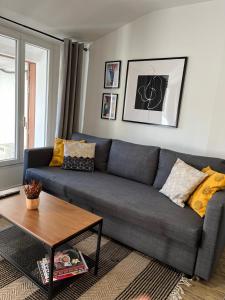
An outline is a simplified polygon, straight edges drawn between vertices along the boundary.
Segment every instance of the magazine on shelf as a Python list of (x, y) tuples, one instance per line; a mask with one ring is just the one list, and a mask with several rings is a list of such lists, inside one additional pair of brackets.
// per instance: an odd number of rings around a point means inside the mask
[[(67, 268), (64, 264), (64, 269), (59, 268), (61, 269), (56, 270), (56, 266), (54, 265), (53, 277), (53, 281), (56, 281), (75, 276), (81, 274), (85, 273), (88, 271), (88, 267), (83, 256), (81, 252), (76, 250), (78, 253), (80, 262), (78, 264), (78, 260), (75, 264), (75, 261), (72, 266), (68, 266)], [(38, 267), (41, 277), (43, 284), (47, 284), (49, 281), (49, 261), (48, 257), (46, 257), (41, 260), (37, 262)]]
[[(60, 275), (62, 275), (77, 271), (82, 270), (85, 268), (85, 264), (83, 263), (82, 258), (80, 253), (77, 249), (69, 248), (65, 246), (55, 253), (54, 258), (54, 274), (55, 276)], [(47, 255), (46, 257), (47, 261), (49, 259)]]
[[(69, 248), (65, 248), (61, 250), (56, 252), (54, 256), (54, 270), (60, 270), (71, 267), (82, 267), (84, 266), (80, 253), (77, 249)], [(48, 255), (46, 258), (48, 259)]]

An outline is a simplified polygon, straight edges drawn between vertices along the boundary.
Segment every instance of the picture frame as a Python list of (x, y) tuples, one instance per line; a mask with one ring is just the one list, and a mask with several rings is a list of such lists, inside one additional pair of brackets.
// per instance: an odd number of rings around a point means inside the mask
[(103, 93), (102, 96), (102, 101), (101, 114), (101, 118), (103, 119), (112, 120), (116, 120), (117, 110), (117, 108), (118, 94), (110, 93)]
[(120, 87), (120, 79), (121, 65), (121, 61), (119, 60), (117, 61), (106, 61), (105, 64), (104, 83), (104, 88), (111, 89), (115, 89)]
[(173, 127), (177, 128), (178, 126), (181, 101), (184, 85), (185, 76), (187, 65), (188, 57), (170, 57), (168, 58), (160, 58), (146, 59), (128, 60), (127, 66), (126, 81), (124, 97), (122, 120), (127, 122), (131, 122), (162, 126)]

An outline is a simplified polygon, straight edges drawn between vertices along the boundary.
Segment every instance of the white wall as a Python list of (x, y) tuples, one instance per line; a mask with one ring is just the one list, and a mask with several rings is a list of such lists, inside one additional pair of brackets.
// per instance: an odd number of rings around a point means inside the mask
[(23, 165), (21, 164), (14, 164), (16, 165), (5, 166), (1, 166), (0, 169), (0, 190), (6, 189), (11, 187), (18, 186), (22, 184), (23, 172)]
[[(225, 157), (225, 128), (224, 124), (225, 102), (225, 4), (225, 0), (216, 0), (204, 3), (173, 8), (154, 12), (145, 16), (94, 42), (90, 50), (90, 60), (84, 124), (84, 132), (104, 137), (116, 138), (143, 144), (157, 145), (175, 150), (199, 154)], [(179, 126), (177, 129), (125, 122), (122, 121), (122, 112), (127, 62), (128, 59), (157, 58), (175, 56), (188, 56), (189, 58), (182, 101)], [(119, 94), (117, 116), (117, 121), (108, 121), (100, 119), (102, 97), (102, 93), (108, 91), (103, 89), (104, 79), (104, 62), (108, 60), (118, 60), (122, 60), (121, 89), (111, 91)]]

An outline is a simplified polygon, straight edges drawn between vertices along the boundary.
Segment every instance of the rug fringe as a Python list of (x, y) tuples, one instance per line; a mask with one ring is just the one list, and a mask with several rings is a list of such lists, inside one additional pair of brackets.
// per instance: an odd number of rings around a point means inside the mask
[(192, 286), (191, 285), (191, 279), (186, 278), (184, 275), (183, 275), (178, 283), (170, 294), (168, 298), (166, 299), (169, 300), (182, 300), (184, 293), (184, 289), (183, 291), (182, 285), (184, 285), (188, 287)]

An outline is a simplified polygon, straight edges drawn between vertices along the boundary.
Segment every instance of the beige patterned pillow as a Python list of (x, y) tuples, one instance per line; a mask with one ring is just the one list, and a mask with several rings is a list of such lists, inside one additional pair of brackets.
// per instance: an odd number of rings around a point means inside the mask
[(62, 167), (64, 169), (70, 170), (85, 171), (92, 172), (94, 171), (95, 149), (96, 144), (94, 143), (83, 143), (72, 142), (68, 143), (66, 140), (64, 143), (64, 159)]
[(187, 201), (189, 197), (198, 186), (208, 175), (196, 169), (179, 159), (178, 158), (172, 169), (170, 174), (160, 192), (164, 194), (168, 197), (175, 203), (183, 208), (185, 206), (185, 202)]
[(79, 143), (76, 141), (65, 141), (64, 144), (64, 156), (80, 157), (87, 158), (94, 158), (95, 156), (95, 143)]

